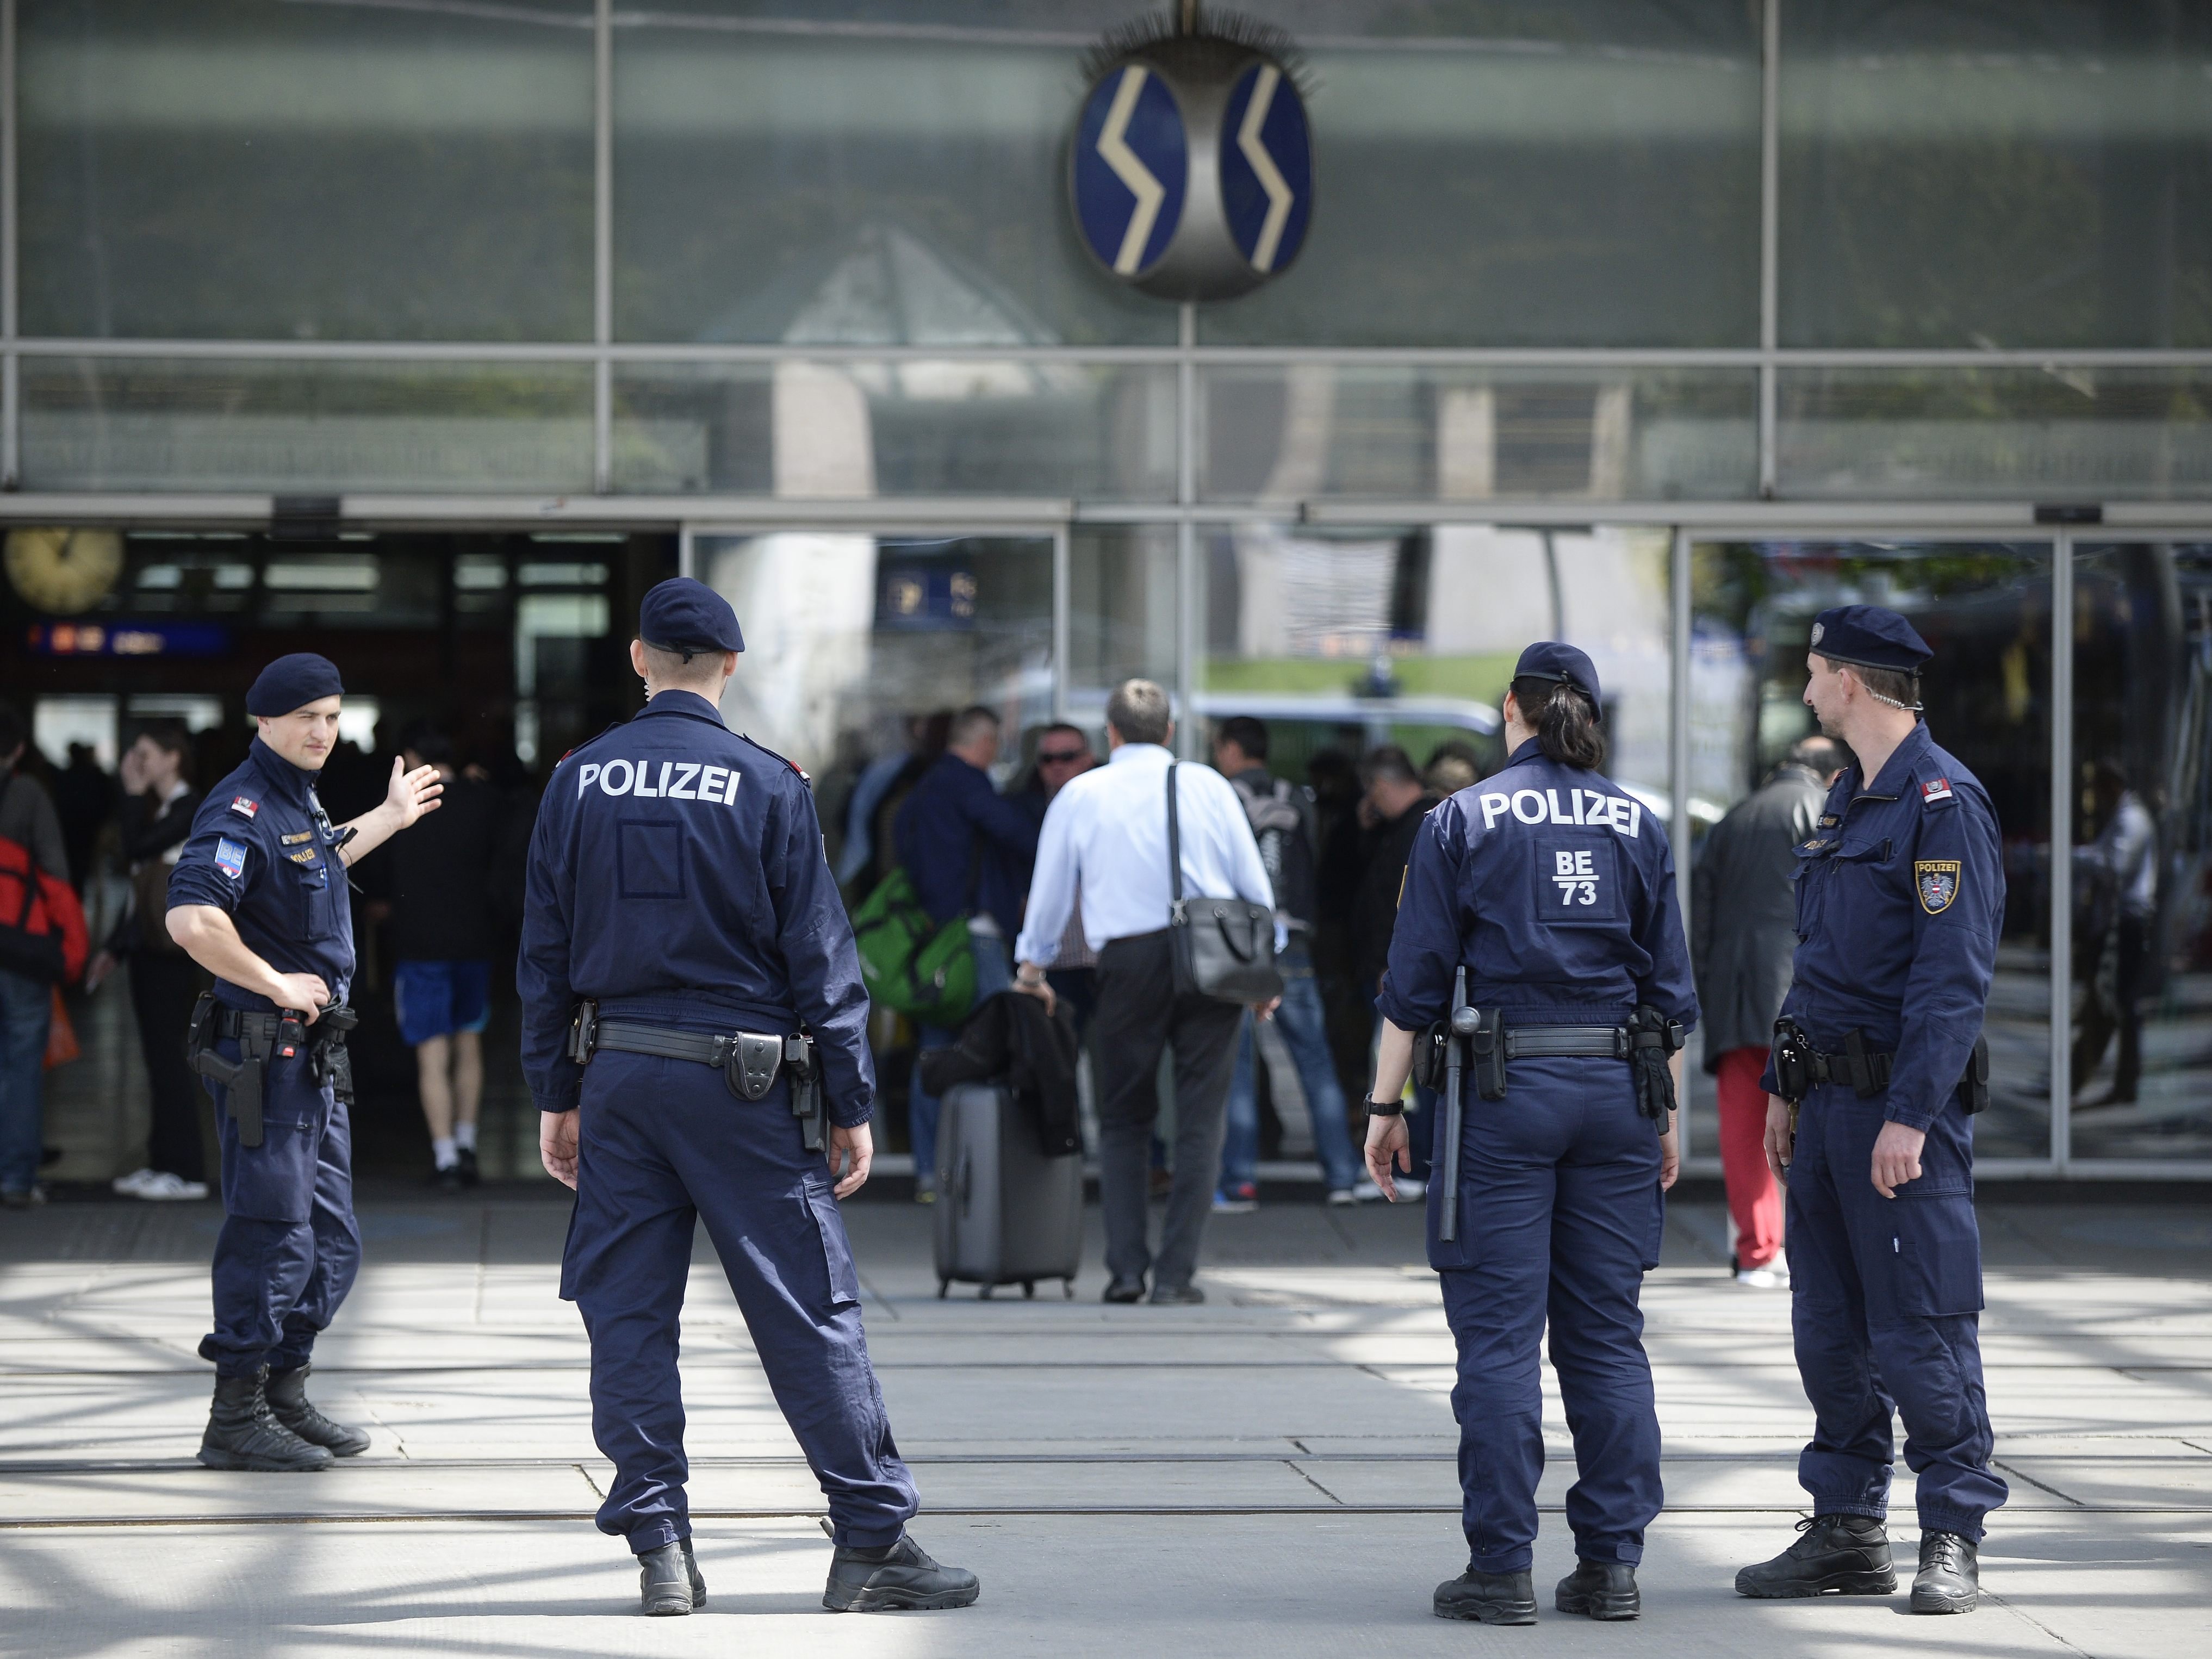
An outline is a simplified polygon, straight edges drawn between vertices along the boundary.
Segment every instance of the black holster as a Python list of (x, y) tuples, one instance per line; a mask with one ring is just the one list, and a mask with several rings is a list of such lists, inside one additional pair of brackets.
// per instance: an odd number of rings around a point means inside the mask
[(1985, 1034), (1978, 1036), (1971, 1054), (1968, 1066), (1956, 1091), (1963, 1111), (1971, 1115), (1984, 1111), (1990, 1103), (1989, 1050)]
[(222, 1108), (238, 1122), (240, 1146), (255, 1148), (264, 1144), (264, 1093), (270, 1048), (256, 1022), (240, 1028), (240, 1056), (235, 1061), (224, 1059), (215, 1048), (216, 1023), (222, 1008), (211, 992), (203, 992), (196, 1003), (186, 1040), (186, 1063), (207, 1083), (222, 1087)]
[(1811, 1057), (1815, 1051), (1807, 1035), (1792, 1019), (1778, 1019), (1771, 1059), (1777, 1076), (1777, 1092), (1783, 1100), (1794, 1106), (1799, 1104), (1815, 1085)]
[(1410, 1073), (1417, 1086), (1432, 1092), (1440, 1092), (1446, 1086), (1451, 1035), (1448, 1018), (1424, 1027), (1417, 1038)]
[(567, 1040), (566, 1054), (568, 1060), (580, 1066), (589, 1064), (597, 1046), (598, 1008), (595, 1001), (586, 1000), (579, 1002), (574, 1012)]
[(801, 1121), (803, 1145), (808, 1152), (823, 1150), (825, 1103), (815, 1041), (804, 1034), (788, 1036), (784, 1040), (782, 1060), (788, 1075), (791, 1107), (793, 1116)]
[(1475, 1088), (1480, 1098), (1493, 1102), (1504, 1098), (1507, 1092), (1506, 1062), (1504, 1037), (1502, 1009), (1471, 1009), (1474, 1016), (1474, 1029), (1468, 1039), (1470, 1065)]
[(328, 1083), (337, 1101), (349, 1106), (356, 1099), (346, 1036), (359, 1024), (359, 1013), (349, 1006), (334, 1005), (322, 1010), (308, 1034), (308, 1054), (311, 1074), (319, 1086)]

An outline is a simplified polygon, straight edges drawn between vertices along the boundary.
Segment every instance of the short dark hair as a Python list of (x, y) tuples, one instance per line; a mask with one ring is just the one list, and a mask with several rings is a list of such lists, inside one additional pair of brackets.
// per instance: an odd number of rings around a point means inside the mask
[(947, 733), (947, 748), (958, 748), (974, 741), (987, 726), (995, 735), (1002, 723), (997, 713), (985, 705), (975, 704), (962, 709), (951, 720)]
[(1842, 744), (1826, 736), (1814, 735), (1802, 738), (1790, 748), (1787, 757), (1790, 762), (1808, 767), (1826, 777), (1842, 770), (1850, 763), (1849, 757)]
[(1418, 784), (1421, 781), (1420, 775), (1406, 751), (1399, 745), (1390, 744), (1370, 750), (1362, 761), (1360, 772), (1363, 782), (1370, 785), (1378, 779), (1386, 779), (1393, 782)]
[[(656, 678), (685, 688), (712, 683), (718, 677), (724, 653), (703, 647), (674, 647), (658, 645), (641, 638), (640, 643), (647, 662)], [(695, 665), (695, 659), (705, 659), (704, 665)]]
[(1266, 760), (1269, 750), (1269, 733), (1266, 724), (1255, 717), (1240, 715), (1230, 718), (1221, 722), (1216, 732), (1216, 743), (1235, 744), (1247, 757), (1255, 760)]
[(1511, 682), (1511, 691), (1520, 708), (1522, 720), (1534, 730), (1542, 753), (1555, 763), (1585, 769), (1595, 769), (1604, 761), (1605, 744), (1596, 707), (1588, 694), (1567, 681), (1526, 676)]
[(1172, 725), (1171, 705), (1166, 691), (1156, 683), (1138, 678), (1121, 682), (1109, 696), (1106, 719), (1126, 744), (1164, 744)]
[(1921, 702), (1919, 676), (1913, 671), (1873, 666), (1824, 657), (1832, 672), (1848, 668), (1875, 698), (1907, 709), (1916, 709)]

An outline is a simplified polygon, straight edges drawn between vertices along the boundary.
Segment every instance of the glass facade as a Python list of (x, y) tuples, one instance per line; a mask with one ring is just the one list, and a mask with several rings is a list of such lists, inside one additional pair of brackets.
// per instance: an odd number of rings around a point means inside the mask
[[(623, 684), (619, 619), (689, 522), (689, 567), (738, 599), (753, 647), (732, 716), (817, 772), (834, 838), (837, 781), (966, 701), (1097, 729), (1109, 687), (1139, 672), (1174, 688), (1194, 757), (1208, 716), (1264, 713), (1287, 769), (1392, 740), (1422, 761), (1457, 743), (1485, 763), (1510, 654), (1540, 633), (1584, 644), (1605, 673), (1613, 769), (1693, 845), (1803, 728), (1795, 653), (1811, 611), (1844, 596), (1900, 604), (1940, 649), (1930, 720), (1999, 799), (2010, 881), (1985, 1153), (2033, 1162), (2209, 1160), (2204, 607), (2212, 509), (2212, 24), (2191, 8), (1951, 0), (1556, 0), (1544, 6), (1249, 0), (1298, 43), (1318, 171), (1310, 232), (1290, 269), (1241, 301), (1177, 307), (1115, 283), (1073, 234), (1065, 196), (1084, 52), (1138, 9), (1130, 0), (503, 0), (498, 4), (12, 0), (13, 168), (0, 263), (0, 518), (138, 528), (110, 608), (167, 617), (331, 629), (494, 609), (514, 658), (503, 699), (526, 765), (565, 744)], [(316, 590), (258, 552), (240, 587), (221, 536), (263, 533), (260, 498), (336, 496), (358, 538), (435, 520), (486, 536), (647, 538), (601, 586), (536, 583), (537, 562), (462, 548), (444, 585), (379, 552), (368, 589), (340, 580), (371, 549), (322, 547)], [(2112, 503), (2112, 527), (2038, 527), (2033, 503)], [(54, 695), (118, 696), (81, 662)], [(1711, 1156), (1710, 1097), (1699, 1097), (1692, 1149)]]

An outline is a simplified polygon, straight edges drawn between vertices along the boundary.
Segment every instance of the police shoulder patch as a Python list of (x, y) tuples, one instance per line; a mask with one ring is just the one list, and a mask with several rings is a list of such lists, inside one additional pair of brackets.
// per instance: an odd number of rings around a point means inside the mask
[(1915, 883), (1921, 906), (1927, 914), (1941, 914), (1950, 907), (1959, 892), (1961, 881), (1961, 863), (1954, 860), (1919, 860), (1915, 863)]
[(219, 837), (214, 857), (216, 867), (232, 881), (240, 880), (248, 851), (247, 843), (224, 836)]
[(1924, 806), (1952, 802), (1955, 799), (1953, 788), (1947, 778), (1938, 777), (1923, 782), (1920, 787)]
[(229, 811), (252, 819), (258, 814), (258, 801), (242, 796), (235, 796), (229, 803)]

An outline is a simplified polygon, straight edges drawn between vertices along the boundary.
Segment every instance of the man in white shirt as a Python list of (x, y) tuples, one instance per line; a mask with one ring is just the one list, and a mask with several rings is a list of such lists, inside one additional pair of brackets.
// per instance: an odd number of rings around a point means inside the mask
[[(1144, 1296), (1149, 1271), (1154, 1304), (1200, 1304), (1204, 1295), (1191, 1281), (1219, 1166), (1224, 1112), (1243, 1012), (1237, 1005), (1176, 992), (1169, 932), (1170, 896), (1166, 805), (1173, 726), (1167, 693), (1151, 681), (1127, 680), (1108, 702), (1109, 763), (1068, 781), (1046, 811), (1018, 955), (1018, 988), (1052, 1000), (1045, 979), (1080, 885), (1085, 941), (1097, 954), (1094, 1053), (1098, 1073), (1102, 1205), (1107, 1236), (1108, 1303), (1133, 1303)], [(1206, 766), (1176, 768), (1182, 893), (1188, 897), (1233, 896), (1273, 908), (1274, 896), (1243, 808), (1228, 781)], [(1156, 1083), (1161, 1049), (1173, 1046), (1176, 1115), (1174, 1177), (1158, 1254), (1152, 1255), (1147, 1238), (1148, 1147), (1158, 1107)]]

